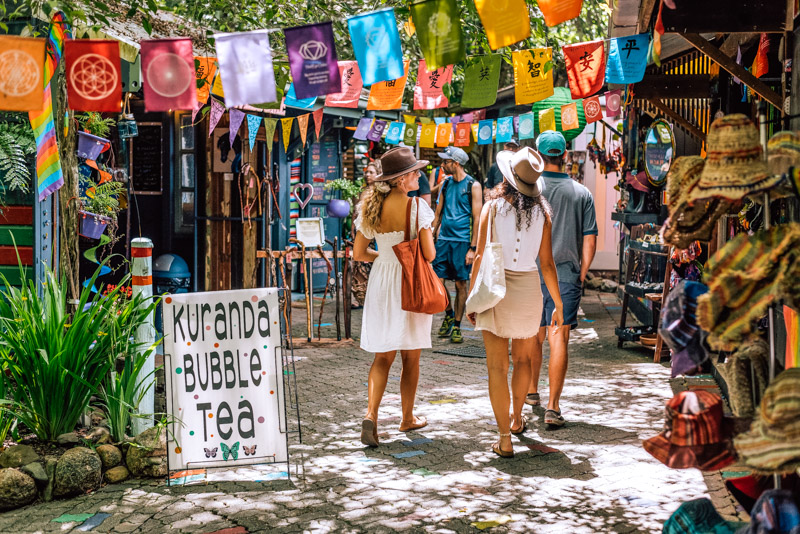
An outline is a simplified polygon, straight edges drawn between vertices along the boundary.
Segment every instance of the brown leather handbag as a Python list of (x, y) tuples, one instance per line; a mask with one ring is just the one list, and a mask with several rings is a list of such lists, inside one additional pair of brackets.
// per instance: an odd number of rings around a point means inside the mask
[[(448, 299), (445, 289), (433, 270), (432, 266), (424, 257), (419, 240), (419, 198), (409, 199), (407, 206), (405, 233), (404, 241), (394, 246), (393, 249), (402, 267), (401, 306), (403, 310), (416, 313), (435, 314), (444, 311), (447, 305)], [(417, 202), (416, 226), (416, 235), (415, 239), (410, 239), (411, 209), (412, 202)]]

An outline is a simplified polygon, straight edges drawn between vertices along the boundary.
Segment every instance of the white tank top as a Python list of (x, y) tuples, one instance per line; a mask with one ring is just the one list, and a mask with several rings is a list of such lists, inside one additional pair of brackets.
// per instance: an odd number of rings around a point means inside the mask
[[(545, 215), (539, 209), (535, 209), (531, 216), (531, 225), (527, 226), (527, 216), (522, 214), (521, 228), (517, 230), (517, 213), (515, 208), (504, 199), (500, 198), (491, 201), (496, 210), (494, 222), (496, 240), (502, 244), (504, 259), (504, 266), (506, 270), (526, 272), (538, 270), (536, 263), (541, 242), (545, 220)], [(492, 236), (487, 236), (488, 241)]]

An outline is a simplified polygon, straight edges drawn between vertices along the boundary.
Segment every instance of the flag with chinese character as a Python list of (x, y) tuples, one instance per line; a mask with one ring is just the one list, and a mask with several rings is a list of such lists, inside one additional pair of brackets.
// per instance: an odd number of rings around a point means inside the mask
[(294, 82), (292, 82), (286, 95), (284, 102), (286, 106), (301, 109), (312, 109), (316, 102), (317, 98), (316, 96), (303, 99), (298, 99), (296, 93), (296, 86)]
[(412, 146), (416, 145), (417, 140), (418, 126), (414, 121), (410, 123), (406, 122), (406, 126), (403, 135), (403, 144), (407, 146)]
[(463, 122), (456, 125), (454, 145), (458, 147), (465, 147), (470, 145), (471, 123)]
[(497, 130), (495, 142), (499, 144), (499, 143), (503, 143), (511, 140), (513, 136), (513, 117), (510, 116), (508, 117), (497, 118)]
[(450, 145), (451, 138), (453, 134), (453, 129), (451, 124), (447, 123), (437, 125), (436, 133), (436, 147), (446, 147)]
[(167, 111), (175, 109), (180, 110), (193, 110), (196, 106), (196, 79), (192, 43), (191, 39), (185, 38), (146, 40), (141, 42), (141, 68), (145, 101), (145, 108), (147, 112)]
[(414, 91), (414, 109), (434, 109), (447, 107), (450, 103), (443, 93), (442, 87), (451, 81), (453, 69), (453, 65), (429, 71), (427, 67), (424, 59), (419, 61), (417, 81)]
[(369, 13), (357, 15), (347, 19), (354, 52), (365, 86), (369, 86), (380, 81), (399, 79), (404, 75), (403, 56), (399, 34), (393, 8), (389, 7)]
[(583, 0), (538, 0), (539, 8), (543, 15), (547, 26), (552, 27), (580, 16)]
[(536, 49), (516, 51), (512, 52), (515, 86), (515, 100), (517, 105), (530, 104), (554, 95), (552, 59), (552, 48)]
[(602, 40), (561, 47), (564, 53), (569, 85), (573, 99), (587, 98), (601, 90), (605, 80), (605, 60), (604, 45)]
[(614, 38), (609, 41), (609, 50), (606, 68), (606, 83), (626, 85), (639, 82), (643, 79), (646, 67), (649, 50), (650, 34), (640, 34), (624, 37)]
[(402, 108), (402, 99), (407, 80), (408, 72), (410, 61), (406, 60), (404, 65), (405, 71), (405, 75), (398, 79), (379, 82), (371, 86), (366, 110), (393, 110)]
[(539, 132), (550, 130), (556, 131), (555, 112), (555, 108), (549, 108), (539, 112)]
[(282, 135), (284, 147), (284, 150), (287, 151), (291, 136), (291, 134), (294, 118), (292, 117), (280, 119), (281, 124), (282, 128)]
[(498, 54), (469, 57), (465, 68), (464, 87), (461, 104), (465, 108), (480, 108), (494, 105), (496, 101), (502, 62), (502, 55)]
[(0, 94), (0, 109), (10, 111), (40, 111), (44, 105), (44, 92), (45, 86), (43, 66), (45, 61), (45, 39), (1, 35), (0, 40)]
[(593, 96), (582, 101), (586, 123), (589, 124), (596, 122), (602, 118), (602, 109), (599, 96)]
[(619, 116), (621, 112), (621, 90), (614, 90), (605, 92), (606, 108), (605, 116), (608, 118), (615, 118)]
[(111, 112), (119, 113), (121, 109), (122, 93), (119, 42), (114, 40), (67, 40), (64, 45), (65, 75), (67, 86), (67, 92), (70, 109), (82, 111)]
[(572, 103), (561, 106), (561, 130), (566, 131), (579, 128), (579, 122), (576, 102), (572, 102)]
[(481, 120), (478, 124), (478, 129), (477, 144), (481, 145), (485, 145), (492, 144), (493, 138), (494, 128), (495, 128), (493, 120)]
[(341, 92), (341, 82), (336, 53), (332, 22), (328, 21), (320, 23), (283, 29), (289, 60), (291, 73), (297, 98), (303, 99)]
[(528, 112), (521, 115), (519, 117), (518, 131), (520, 140), (527, 139), (533, 139), (535, 134), (534, 133), (534, 116), (532, 112)]
[(360, 72), (359, 67), (356, 61), (342, 61), (338, 64), (341, 80), (341, 92), (327, 95), (325, 103), (326, 107), (357, 108), (363, 84)]
[(197, 101), (200, 105), (207, 103), (217, 69), (216, 57), (201, 57), (195, 56), (194, 60), (196, 83), (196, 95)]
[(768, 54), (770, 47), (770, 42), (768, 34), (764, 33), (761, 33), (757, 52), (750, 70), (757, 79), (768, 73), (769, 67), (768, 58)]
[(216, 49), (221, 78), (225, 91), (225, 102), (227, 107), (270, 103), (278, 100), (271, 48), (266, 29), (248, 32), (220, 34), (216, 36)]
[(370, 130), (367, 135), (367, 140), (375, 142), (381, 141), (387, 122), (382, 120), (374, 120)]
[(420, 146), (427, 148), (433, 148), (435, 144), (435, 140), (437, 125), (435, 124), (425, 124), (421, 126), (420, 141)]
[(411, 16), (415, 26), (419, 43), (423, 56), (430, 68), (438, 68), (462, 62), (465, 58), (465, 44), (463, 39), (460, 18), (460, 10), (455, 0), (419, 0), (410, 5)]
[(475, 5), (488, 38), (490, 48), (494, 50), (514, 44), (529, 37), (531, 33), (531, 27), (528, 7), (524, 0), (475, 0)]
[(367, 136), (371, 129), (373, 120), (374, 119), (365, 117), (360, 119), (353, 136), (354, 139), (362, 140), (366, 140)]
[(389, 125), (385, 139), (385, 143), (394, 145), (399, 144), (402, 137), (404, 124), (401, 122), (393, 122)]

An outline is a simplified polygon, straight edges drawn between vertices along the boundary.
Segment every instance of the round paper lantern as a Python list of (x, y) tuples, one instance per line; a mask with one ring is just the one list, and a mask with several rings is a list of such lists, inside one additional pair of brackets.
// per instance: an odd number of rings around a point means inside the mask
[[(555, 112), (555, 116), (556, 130), (562, 132), (565, 138), (568, 142), (577, 137), (584, 129), (586, 125), (586, 120), (581, 100), (572, 100), (569, 88), (561, 87), (554, 87), (554, 95), (543, 100), (534, 103), (532, 109), (534, 116), (534, 132), (537, 137), (539, 134), (539, 113), (550, 108), (554, 108)], [(564, 132), (561, 127), (561, 106), (569, 104), (575, 102), (577, 105), (578, 123), (578, 127)]]

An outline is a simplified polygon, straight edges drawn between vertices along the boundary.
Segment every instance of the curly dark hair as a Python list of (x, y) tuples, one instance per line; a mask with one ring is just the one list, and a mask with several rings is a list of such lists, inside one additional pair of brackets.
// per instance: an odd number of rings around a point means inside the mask
[(516, 216), (516, 226), (518, 230), (522, 230), (522, 222), (523, 214), (526, 218), (526, 228), (530, 227), (533, 213), (538, 209), (545, 217), (550, 218), (552, 214), (551, 207), (543, 195), (532, 197), (522, 194), (511, 185), (507, 180), (503, 180), (500, 184), (489, 190), (487, 196), (488, 200), (492, 200), (500, 198), (504, 198), (515, 208)]

